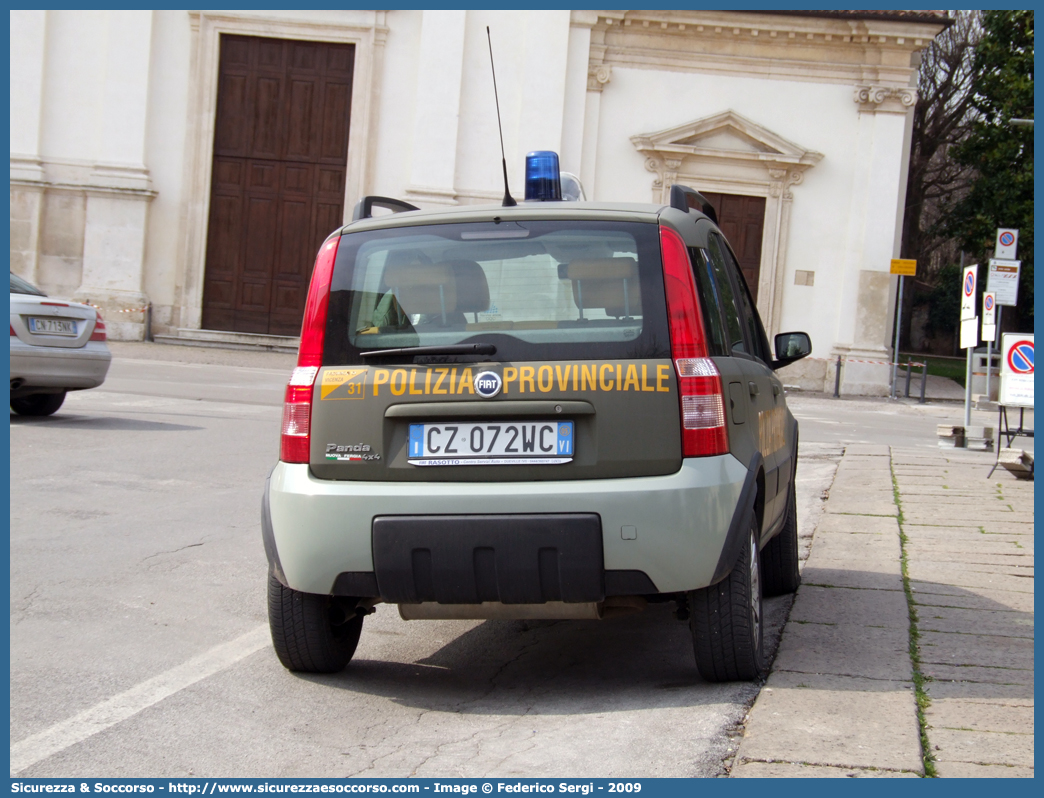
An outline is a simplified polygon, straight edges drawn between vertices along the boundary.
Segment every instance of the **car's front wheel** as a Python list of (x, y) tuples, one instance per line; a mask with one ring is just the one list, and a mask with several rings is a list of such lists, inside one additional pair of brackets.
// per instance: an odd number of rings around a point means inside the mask
[(32, 394), (11, 399), (10, 406), (18, 415), (33, 416), (47, 416), (56, 412), (62, 405), (66, 397), (66, 391), (58, 393)]
[(751, 680), (761, 677), (764, 669), (762, 601), (757, 519), (753, 519), (746, 541), (734, 567), (726, 578), (714, 585), (689, 593), (690, 624), (698, 672), (706, 681), (715, 682)]
[(268, 600), (269, 619), (274, 648), (281, 663), (291, 671), (318, 673), (335, 673), (343, 670), (354, 655), (363, 626), (363, 616), (349, 607), (349, 603), (331, 596), (311, 594), (294, 590), (281, 584), (275, 576), (269, 575)]

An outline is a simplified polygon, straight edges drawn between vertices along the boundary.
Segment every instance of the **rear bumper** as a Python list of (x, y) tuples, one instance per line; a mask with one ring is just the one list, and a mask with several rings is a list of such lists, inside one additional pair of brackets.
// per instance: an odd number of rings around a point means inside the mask
[(711, 584), (747, 475), (747, 468), (730, 454), (722, 456), (684, 460), (680, 471), (670, 475), (607, 480), (500, 483), (402, 483), (317, 480), (306, 465), (278, 463), (270, 476), (265, 505), (266, 551), (276, 573), (287, 586), (306, 593), (332, 593), (339, 575), (374, 573), (373, 534), (374, 518), (387, 516), (593, 514), (600, 518), (603, 566), (606, 571), (642, 571), (661, 593), (696, 589)]
[(80, 348), (53, 348), (27, 345), (12, 337), (10, 353), (10, 377), (13, 385), (16, 380), (22, 381), (22, 393), (26, 393), (25, 388), (39, 387), (46, 388), (82, 389), (97, 387), (103, 383), (111, 362), (111, 354), (105, 344), (100, 342), (91, 342)]

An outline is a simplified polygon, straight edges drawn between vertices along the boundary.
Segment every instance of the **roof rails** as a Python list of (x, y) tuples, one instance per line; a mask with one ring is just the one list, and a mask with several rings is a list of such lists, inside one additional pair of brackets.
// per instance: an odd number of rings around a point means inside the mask
[(385, 208), (395, 213), (420, 210), (420, 208), (401, 200), (381, 196), (372, 195), (363, 197), (356, 205), (353, 212), (352, 222), (373, 217), (372, 210), (374, 206)]
[(671, 187), (670, 196), (670, 206), (681, 211), (688, 212), (690, 208), (698, 210), (708, 217), (713, 223), (718, 224), (716, 212), (712, 204), (702, 195), (692, 188), (674, 183)]

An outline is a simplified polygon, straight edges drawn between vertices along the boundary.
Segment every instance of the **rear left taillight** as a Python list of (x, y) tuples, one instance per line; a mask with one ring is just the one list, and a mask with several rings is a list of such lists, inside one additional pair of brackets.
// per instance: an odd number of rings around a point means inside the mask
[(311, 278), (302, 327), (298, 361), (286, 389), (281, 435), (280, 460), (290, 463), (308, 463), (310, 452), (310, 421), (312, 397), (315, 378), (321, 366), (331, 281), (340, 235), (335, 235), (327, 240), (320, 249)]
[(107, 339), (106, 326), (99, 312), (97, 315), (94, 329), (89, 340), (94, 341), (105, 342)]
[(690, 260), (684, 242), (678, 233), (668, 227), (660, 227), (660, 235), (672, 357), (678, 378), (683, 458), (726, 454), (729, 450), (722, 383), (719, 371), (708, 355), (702, 319)]

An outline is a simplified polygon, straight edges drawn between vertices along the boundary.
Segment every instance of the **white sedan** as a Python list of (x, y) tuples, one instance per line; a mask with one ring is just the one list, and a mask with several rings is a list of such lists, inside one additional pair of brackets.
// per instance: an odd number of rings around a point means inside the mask
[(10, 367), (11, 409), (20, 415), (41, 416), (51, 415), (60, 408), (68, 391), (97, 387), (104, 381), (111, 361), (111, 354), (107, 346), (105, 325), (99, 313), (89, 305), (50, 298), (37, 288), (12, 272), (10, 278)]

